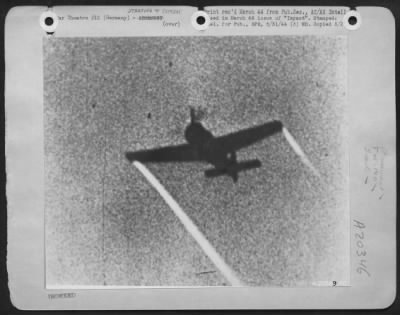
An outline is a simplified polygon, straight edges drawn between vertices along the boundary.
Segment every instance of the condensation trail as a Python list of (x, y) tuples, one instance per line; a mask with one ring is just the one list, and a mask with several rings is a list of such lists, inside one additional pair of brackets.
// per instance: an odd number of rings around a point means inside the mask
[(243, 285), (235, 273), (226, 263), (193, 222), (182, 209), (175, 200), (168, 192), (151, 172), (141, 163), (137, 161), (133, 161), (133, 164), (156, 190), (179, 219), (187, 231), (189, 232), (213, 263), (232, 286), (241, 286)]
[(313, 174), (319, 178), (321, 178), (320, 174), (319, 173), (315, 167), (313, 166), (311, 162), (303, 151), (300, 146), (286, 128), (284, 127), (282, 131), (285, 137), (289, 144), (297, 155), (301, 158), (302, 162), (308, 167), (309, 167)]

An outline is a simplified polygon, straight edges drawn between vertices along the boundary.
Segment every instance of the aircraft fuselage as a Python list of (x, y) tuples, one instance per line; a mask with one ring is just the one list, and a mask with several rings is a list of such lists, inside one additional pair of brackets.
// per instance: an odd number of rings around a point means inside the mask
[(237, 182), (239, 172), (260, 167), (262, 163), (257, 159), (246, 160), (238, 162), (236, 156), (236, 152), (280, 131), (284, 128), (282, 122), (276, 120), (230, 133), (220, 136), (215, 136), (200, 123), (193, 108), (190, 112), (190, 123), (186, 128), (184, 134), (187, 144), (173, 145), (125, 153), (126, 158), (130, 161), (150, 162), (206, 162), (212, 164), (213, 168), (203, 171), (206, 177), (215, 177), (226, 174), (232, 177), (233, 181)]
[(217, 170), (226, 172), (229, 175), (235, 180), (237, 180), (237, 173), (230, 169), (230, 166), (236, 165), (236, 153), (228, 151), (218, 143), (212, 133), (204, 127), (201, 123), (197, 122), (191, 122), (187, 127), (185, 131), (185, 137), (187, 142), (191, 145), (195, 147), (200, 159), (209, 163), (213, 165)]

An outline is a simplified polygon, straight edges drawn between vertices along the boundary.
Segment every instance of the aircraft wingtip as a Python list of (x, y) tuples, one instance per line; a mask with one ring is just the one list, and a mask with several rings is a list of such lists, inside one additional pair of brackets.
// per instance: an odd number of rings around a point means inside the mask
[(132, 162), (133, 160), (132, 152), (125, 152), (125, 156), (128, 161)]
[(284, 128), (284, 126), (281, 120), (277, 119), (274, 119), (273, 121), (281, 132)]

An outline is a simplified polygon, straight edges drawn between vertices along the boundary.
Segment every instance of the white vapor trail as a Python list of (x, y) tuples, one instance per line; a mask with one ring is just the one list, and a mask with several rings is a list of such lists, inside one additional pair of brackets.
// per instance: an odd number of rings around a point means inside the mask
[(186, 229), (200, 246), (201, 248), (232, 286), (241, 286), (243, 285), (232, 269), (227, 264), (190, 218), (183, 210), (175, 200), (152, 173), (141, 163), (137, 161), (133, 161), (133, 164), (142, 174), (160, 195), (178, 218)]
[(312, 165), (311, 161), (309, 160), (304, 152), (294, 138), (284, 126), (282, 132), (289, 144), (297, 155), (298, 155), (304, 164), (311, 170), (313, 174), (319, 178), (321, 178), (320, 174), (319, 173), (316, 168)]

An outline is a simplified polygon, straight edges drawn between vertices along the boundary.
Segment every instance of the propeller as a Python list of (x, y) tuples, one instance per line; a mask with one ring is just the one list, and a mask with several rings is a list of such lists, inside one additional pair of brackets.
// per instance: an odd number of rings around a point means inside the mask
[(191, 123), (198, 122), (202, 120), (206, 115), (206, 113), (205, 109), (197, 108), (196, 110), (194, 107), (190, 107), (190, 119)]

